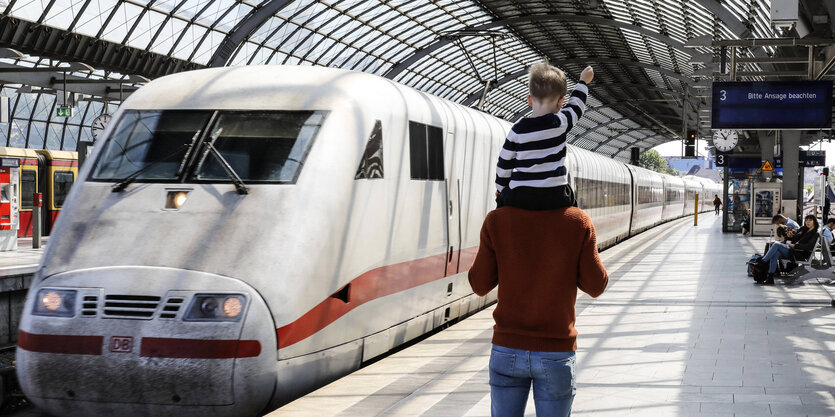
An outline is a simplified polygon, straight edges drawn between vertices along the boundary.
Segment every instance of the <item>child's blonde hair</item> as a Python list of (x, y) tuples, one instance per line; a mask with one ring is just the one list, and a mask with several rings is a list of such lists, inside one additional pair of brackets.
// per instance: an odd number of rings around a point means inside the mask
[(565, 75), (563, 71), (553, 66), (551, 66), (546, 58), (543, 62), (537, 63), (531, 66), (530, 70), (529, 85), (530, 94), (534, 97), (541, 100), (547, 99), (560, 98), (567, 94), (567, 84)]

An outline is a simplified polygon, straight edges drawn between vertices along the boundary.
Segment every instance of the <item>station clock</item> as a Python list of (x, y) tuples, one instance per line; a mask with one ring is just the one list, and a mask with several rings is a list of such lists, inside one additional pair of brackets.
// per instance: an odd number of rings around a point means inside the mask
[(713, 144), (719, 151), (724, 152), (730, 152), (737, 146), (738, 142), (738, 133), (733, 130), (723, 130), (716, 130), (713, 135)]
[(93, 139), (97, 140), (99, 136), (107, 126), (111, 119), (111, 115), (104, 113), (94, 119), (91, 124), (91, 128)]

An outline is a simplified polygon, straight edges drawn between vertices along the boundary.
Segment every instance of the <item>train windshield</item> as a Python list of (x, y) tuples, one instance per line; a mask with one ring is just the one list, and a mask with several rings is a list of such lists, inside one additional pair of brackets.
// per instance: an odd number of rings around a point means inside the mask
[(232, 180), (231, 171), (244, 182), (262, 182), (295, 183), (314, 139), (325, 118), (325, 111), (238, 111), (126, 110), (118, 122), (111, 137), (107, 141), (91, 177), (92, 180), (117, 181), (125, 185), (135, 181), (168, 181), (181, 180), (203, 182), (227, 182)]
[(205, 153), (204, 159), (198, 164), (193, 179), (199, 181), (230, 181), (229, 174), (222, 164), (226, 163), (245, 182), (272, 182), (291, 183), (295, 182), (316, 134), (324, 119), (324, 112), (318, 111), (242, 111), (228, 112), (220, 111), (211, 129), (208, 141), (215, 147), (222, 158), (218, 158), (213, 152)]
[(134, 175), (134, 179), (157, 180), (174, 180), (178, 178), (178, 174), (189, 146), (199, 135), (201, 130), (205, 127), (212, 115), (213, 111), (137, 110), (124, 111), (92, 174), (92, 179), (103, 180), (121, 180)]

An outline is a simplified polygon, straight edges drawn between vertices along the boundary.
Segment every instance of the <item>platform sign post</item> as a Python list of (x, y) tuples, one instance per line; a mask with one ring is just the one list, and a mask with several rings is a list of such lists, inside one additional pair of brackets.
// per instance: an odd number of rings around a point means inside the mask
[(699, 195), (697, 192), (695, 195), (695, 199), (694, 218), (694, 226), (697, 226), (698, 221), (699, 207), (699, 202), (698, 204), (699, 199)]

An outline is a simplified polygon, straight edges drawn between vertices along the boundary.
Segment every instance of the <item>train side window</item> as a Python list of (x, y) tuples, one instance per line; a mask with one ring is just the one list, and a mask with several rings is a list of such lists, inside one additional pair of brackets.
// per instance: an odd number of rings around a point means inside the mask
[(29, 170), (21, 170), (21, 209), (32, 209), (33, 205), (33, 195), (36, 191), (36, 175), (35, 171)]
[(427, 149), (428, 149), (427, 160), (429, 179), (432, 180), (444, 180), (444, 165), (443, 142), (443, 132), (441, 128), (430, 126), (427, 127), (428, 134)]
[(56, 171), (53, 178), (54, 182), (53, 202), (55, 207), (58, 208), (62, 207), (68, 193), (74, 181), (74, 176), (73, 172), (67, 171)]
[(441, 128), (426, 125), (414, 122), (409, 122), (410, 158), (410, 167), (411, 179), (420, 180), (444, 180), (443, 132)]
[(381, 121), (377, 120), (366, 145), (361, 161), (354, 179), (384, 179), (383, 153), (382, 132)]

